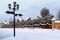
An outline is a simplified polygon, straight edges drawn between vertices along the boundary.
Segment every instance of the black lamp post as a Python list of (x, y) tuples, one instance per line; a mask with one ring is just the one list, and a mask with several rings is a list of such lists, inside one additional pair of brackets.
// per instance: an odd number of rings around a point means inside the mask
[(15, 36), (15, 16), (20, 15), (18, 16), (22, 16), (22, 14), (15, 14), (15, 11), (19, 9), (19, 4), (16, 4), (16, 2), (13, 2), (13, 8), (11, 8), (11, 4), (8, 4), (8, 6), (9, 10), (13, 10), (11, 11), (6, 11), (7, 14), (13, 14), (14, 16), (14, 38)]

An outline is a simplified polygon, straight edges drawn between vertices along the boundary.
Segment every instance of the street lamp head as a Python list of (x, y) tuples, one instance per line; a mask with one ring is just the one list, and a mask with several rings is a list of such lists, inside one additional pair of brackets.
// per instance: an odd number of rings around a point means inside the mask
[(9, 9), (11, 9), (11, 4), (8, 4)]
[(16, 6), (16, 2), (13, 2), (14, 6), (15, 8)]
[(18, 14), (15, 14), (16, 17)]
[(14, 14), (14, 12), (12, 11), (6, 11), (7, 14)]
[(21, 14), (19, 14), (19, 16), (24, 16)]
[(17, 4), (17, 11), (19, 8), (19, 4)]
[(14, 5), (16, 5), (16, 2), (13, 2)]

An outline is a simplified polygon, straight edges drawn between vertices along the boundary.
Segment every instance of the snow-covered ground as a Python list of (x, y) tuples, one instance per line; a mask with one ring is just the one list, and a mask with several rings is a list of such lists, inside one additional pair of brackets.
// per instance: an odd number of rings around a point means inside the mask
[(0, 28), (0, 40), (60, 40), (60, 30), (54, 29), (55, 30), (49, 29), (41, 29), (37, 28), (33, 29), (23, 28), (25, 29), (21, 28), (16, 28), (16, 37), (14, 39), (13, 33), (13, 29), (12, 28), (8, 29), (9, 28), (3, 29), (5, 28)]

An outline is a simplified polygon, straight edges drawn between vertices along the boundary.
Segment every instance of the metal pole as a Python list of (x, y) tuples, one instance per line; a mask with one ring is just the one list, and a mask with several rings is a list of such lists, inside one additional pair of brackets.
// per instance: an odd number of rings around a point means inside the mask
[(15, 36), (15, 12), (14, 14), (14, 38)]
[(9, 10), (13, 9), (13, 13), (12, 11), (6, 11), (7, 14), (13, 14), (14, 20), (13, 18), (14, 22), (13, 21), (14, 24), (14, 31), (13, 29), (14, 33), (14, 38), (16, 36), (15, 33), (15, 16), (17, 15), (21, 16), (21, 14), (15, 14), (15, 11), (19, 9), (19, 5), (17, 4), (15, 3), (17, 2), (13, 2), (13, 6), (15, 7), (11, 8), (11, 4), (8, 4)]
[(15, 5), (13, 9), (14, 11), (14, 38), (15, 36)]

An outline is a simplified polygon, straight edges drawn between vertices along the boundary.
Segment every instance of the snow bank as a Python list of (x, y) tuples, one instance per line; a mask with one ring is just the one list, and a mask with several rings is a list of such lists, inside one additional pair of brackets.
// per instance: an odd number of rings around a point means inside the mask
[[(53, 32), (52, 29), (38, 29), (40, 28), (33, 29), (23, 28), (25, 29), (20, 28), (16, 28), (16, 37), (14, 38), (11, 31), (14, 29), (5, 29), (7, 32), (9, 31), (12, 36), (9, 37), (2, 40), (60, 40), (60, 30), (56, 30), (56, 28)], [(7, 31), (7, 30), (8, 30), (8, 31)]]
[[(6, 29), (2, 28), (4, 29), (0, 28), (0, 40), (5, 39), (3, 38), (7, 38), (11, 36), (13, 35), (11, 35), (12, 31), (11, 29)], [(10, 34), (10, 32), (11, 32), (11, 33)]]

